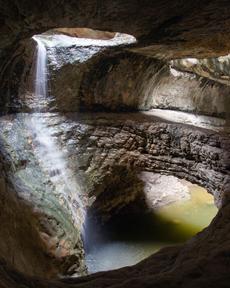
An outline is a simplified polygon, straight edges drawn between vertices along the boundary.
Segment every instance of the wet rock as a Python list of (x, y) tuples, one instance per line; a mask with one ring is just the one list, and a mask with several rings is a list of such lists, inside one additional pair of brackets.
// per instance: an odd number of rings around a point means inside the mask
[[(229, 134), (214, 132), (210, 130), (169, 123), (155, 124), (152, 118), (147, 121), (139, 120), (131, 121), (122, 119), (99, 119), (95, 120), (91, 114), (85, 124), (72, 127), (76, 134), (74, 140), (68, 148), (72, 153), (77, 151), (80, 166), (75, 165), (76, 157), (72, 159), (73, 168), (83, 167), (77, 172), (86, 177), (85, 184), (91, 194), (95, 191), (100, 195), (109, 190), (103, 183), (109, 183), (108, 179), (113, 173), (112, 167), (117, 165), (117, 179), (123, 170), (130, 172), (130, 178), (134, 177), (131, 172), (135, 169), (135, 173), (143, 170), (169, 173), (203, 185), (215, 195), (216, 202), (221, 206), (220, 212), (208, 228), (184, 245), (163, 250), (135, 266), (109, 272), (96, 274), (87, 278), (67, 279), (52, 281), (37, 279), (22, 275), (4, 261), (0, 261), (0, 280), (3, 287), (33, 286), (38, 287), (99, 287), (103, 286), (136, 287), (227, 287), (229, 280), (229, 195)], [(21, 79), (26, 63), (22, 58), (23, 53), (20, 47), (20, 41), (54, 27), (89, 27), (109, 31), (125, 32), (137, 37), (138, 43), (132, 46), (131, 51), (137, 53), (162, 59), (176, 59), (190, 56), (202, 58), (228, 54), (229, 50), (229, 3), (223, 0), (205, 1), (170, 1), (159, 0), (154, 2), (148, 1), (141, 2), (131, 0), (125, 1), (70, 1), (66, 3), (58, 1), (38, 1), (35, 6), (33, 2), (15, 0), (2, 2), (0, 16), (1, 31), (0, 48), (1, 112), (20, 111), (23, 105), (18, 93)], [(41, 184), (49, 187), (47, 176), (33, 168), (37, 165), (31, 154), (29, 160), (26, 164), (28, 147), (22, 143), (32, 144), (30, 139), (24, 140), (21, 128), (17, 124), (11, 126), (5, 134), (1, 135), (2, 153), (5, 157), (3, 170), (7, 173), (3, 178), (15, 177), (13, 191), (20, 192), (20, 197), (29, 200), (29, 204), (34, 203), (41, 197), (41, 204), (46, 198), (38, 188)], [(177, 88), (181, 92), (183, 87), (191, 82), (191, 87), (185, 92), (191, 97), (194, 86), (199, 93), (204, 87), (205, 101), (197, 102), (200, 110), (206, 113), (221, 114), (229, 103), (224, 101), (229, 89), (204, 79), (199, 83), (197, 79), (171, 78), (166, 75), (166, 83), (171, 85), (175, 80), (175, 90), (169, 92), (170, 108), (184, 108), (181, 98), (173, 107)], [(25, 262), (30, 274), (44, 275), (39, 266), (34, 264), (34, 254), (19, 262), (20, 254), (14, 255), (9, 249), (2, 249), (7, 261), (21, 271), (26, 272), (20, 262)], [(127, 81), (118, 87), (125, 88), (121, 95), (117, 92), (115, 99), (120, 100), (110, 105), (113, 109), (134, 91)], [(63, 235), (63, 225), (57, 226), (56, 216), (50, 220), (49, 228), (56, 228), (54, 235)], [(104, 70), (112, 74), (111, 79), (115, 79), (116, 69), (107, 66)], [(15, 131), (18, 140), (17, 149), (13, 149), (11, 144), (15, 142), (14, 134), (9, 131)], [(73, 256), (64, 271), (73, 271)], [(122, 137), (113, 144), (113, 136), (122, 132)], [(65, 254), (67, 245), (61, 242), (61, 254)], [(51, 236), (49, 248), (53, 249), (55, 241)], [(88, 141), (90, 135), (95, 135), (99, 140)], [(220, 106), (214, 107), (218, 102), (216, 97), (221, 95)], [(165, 93), (164, 84), (161, 88), (161, 97)], [(39, 263), (43, 263), (44, 257), (40, 255)], [(161, 134), (170, 136), (161, 139)], [(203, 104), (206, 100), (210, 109)], [(57, 211), (63, 211), (59, 204)], [(31, 180), (35, 189), (30, 188)], [(51, 202), (56, 204), (54, 196)], [(167, 107), (168, 103), (164, 103), (163, 108)], [(75, 108), (79, 104), (76, 99)], [(75, 149), (72, 143), (77, 143)], [(33, 96), (28, 93), (27, 98)], [(71, 98), (78, 99), (78, 95)], [(209, 95), (214, 97), (213, 102)], [(47, 272), (50, 268), (45, 266)]]
[[(32, 262), (34, 258), (25, 252), (24, 259), (25, 264), (18, 267), (19, 271), (33, 275), (46, 275), (45, 267), (48, 266), (47, 277), (53, 276), (59, 274), (65, 274), (68, 269), (69, 259), (75, 257), (75, 271), (71, 270), (74, 273), (80, 273), (81, 275), (85, 273), (83, 246), (81, 236), (81, 228), (76, 226), (71, 215), (65, 201), (62, 201), (62, 195), (57, 193), (51, 179), (58, 175), (59, 171), (54, 169), (49, 174), (42, 166), (41, 159), (37, 156), (35, 152), (37, 148), (29, 131), (27, 118), (23, 115), (16, 117), (13, 123), (6, 117), (4, 121), (0, 121), (1, 131), (1, 154), (5, 159), (0, 162), (3, 165), (4, 177), (11, 185), (15, 195), (16, 199), (22, 199), (26, 203), (28, 212), (24, 216), (21, 212), (23, 220), (18, 219), (18, 221), (27, 222), (34, 227), (37, 234), (37, 238), (35, 244), (39, 247), (35, 248), (30, 243), (30, 235), (22, 236), (27, 233), (22, 226), (21, 235), (15, 235), (15, 241), (23, 241), (23, 237), (28, 238), (29, 243), (25, 244), (25, 250), (32, 250), (36, 249), (41, 250), (39, 258), (36, 263)], [(7, 238), (4, 239), (11, 250), (16, 252), (18, 248), (14, 248)], [(30, 263), (29, 265), (31, 269), (27, 271), (26, 263)], [(47, 256), (47, 260), (42, 258), (42, 253)], [(10, 253), (5, 259), (11, 259)], [(41, 267), (44, 267), (44, 272), (41, 274)], [(23, 211), (23, 201), (20, 209)], [(46, 265), (41, 261), (48, 261)], [(42, 244), (42, 249), (38, 246)], [(48, 272), (53, 269), (53, 272)]]
[[(220, 67), (224, 65), (219, 58), (212, 58), (212, 60), (200, 59), (198, 64), (192, 66), (187, 64), (186, 59), (169, 61), (154, 59), (128, 51), (118, 45), (132, 42), (131, 36), (116, 36), (112, 39), (108, 40), (81, 39), (69, 37), (60, 34), (56, 35), (42, 35), (47, 51), (49, 76), (48, 83), (50, 97), (43, 103), (51, 111), (73, 112), (82, 111), (134, 111), (141, 110), (145, 111), (154, 108), (179, 110), (204, 115), (216, 116), (224, 119), (228, 118), (230, 113), (229, 96), (230, 87), (227, 80), (221, 81), (224, 76), (228, 77), (227, 64), (227, 55), (224, 68)], [(14, 61), (4, 75), (6, 81), (1, 82), (4, 92), (2, 98), (2, 113), (10, 110), (15, 112), (34, 111), (38, 104), (34, 99), (34, 59), (36, 52), (34, 40), (23, 40), (15, 52)], [(220, 74), (213, 75), (215, 68)], [(61, 37), (67, 37), (64, 43), (63, 42)]]
[(7, 177), (7, 167), (9, 170), (9, 162), (1, 156), (0, 161), (0, 210), (1, 208), (0, 219), (1, 223), (0, 236), (2, 240), (0, 244), (0, 248), (1, 258), (9, 264), (13, 265), (17, 270), (28, 275), (35, 275), (47, 278), (52, 277), (57, 274), (58, 268), (61, 262), (55, 260), (51, 254), (39, 232), (40, 229), (37, 215), (31, 206), (31, 204), (19, 198), (17, 193)]
[[(120, 114), (66, 114), (62, 116), (47, 113), (42, 116), (46, 118), (47, 125), (56, 136), (63, 149), (68, 151), (69, 163), (75, 175), (80, 177), (82, 182), (91, 200), (86, 199), (85, 204), (95, 208), (103, 215), (104, 220), (108, 219), (108, 215), (137, 200), (142, 196), (144, 183), (136, 176), (142, 171), (163, 173), (183, 178), (207, 188), (209, 192), (213, 193), (217, 204), (222, 207), (218, 215), (209, 228), (204, 231), (184, 246), (161, 251), (133, 268), (125, 268), (120, 271), (108, 272), (102, 275), (118, 275), (108, 281), (108, 285), (118, 281), (125, 287), (127, 279), (122, 278), (123, 273), (131, 278), (138, 275), (137, 286), (145, 283), (143, 276), (155, 275), (150, 282), (175, 287), (176, 283), (181, 280), (179, 271), (183, 271), (183, 275), (189, 282), (193, 281), (192, 275), (200, 263), (206, 263), (206, 267), (217, 261), (221, 268), (222, 256), (206, 252), (213, 249), (218, 253), (224, 238), (228, 246), (227, 239), (222, 237), (226, 232), (228, 198), (229, 169), (227, 164), (229, 152), (229, 135), (223, 132), (219, 133), (212, 130), (197, 128), (185, 124), (171, 123), (162, 119), (149, 117), (140, 113)], [(38, 228), (42, 235), (38, 238), (43, 240), (47, 252), (62, 263), (57, 266), (58, 272), (67, 275), (75, 273), (83, 259), (82, 246), (78, 239), (79, 231), (71, 225), (71, 219), (70, 210), (66, 210), (65, 203), (57, 202), (59, 195), (53, 194), (52, 187), (47, 175), (42, 172), (34, 159), (33, 138), (28, 138), (22, 123), (27, 123), (33, 115), (27, 114), (1, 117), (2, 145), (6, 159), (4, 166), (7, 172), (6, 178), (15, 183), (15, 191), (37, 211), (36, 218), (39, 224)], [(100, 275), (90, 276), (96, 288), (104, 281)], [(75, 280), (69, 280), (64, 284), (47, 283), (47, 285), (67, 285), (68, 281), (81, 285), (82, 278)], [(209, 279), (206, 273), (203, 269), (200, 273), (202, 279)], [(53, 207), (54, 202), (57, 207), (57, 213), (46, 208)], [(203, 251), (194, 259), (194, 252)], [(0, 273), (11, 273), (9, 268), (4, 268), (6, 272)], [(6, 262), (14, 265), (6, 256)], [(60, 216), (59, 212), (63, 213), (65, 221)], [(32, 274), (41, 273), (35, 269)], [(18, 265), (17, 270), (24, 272)], [(30, 159), (26, 163), (23, 159)], [(222, 234), (218, 236), (220, 228)], [(53, 132), (53, 123), (56, 127)], [(171, 279), (168, 283), (167, 276)], [(217, 236), (219, 241), (214, 240)]]

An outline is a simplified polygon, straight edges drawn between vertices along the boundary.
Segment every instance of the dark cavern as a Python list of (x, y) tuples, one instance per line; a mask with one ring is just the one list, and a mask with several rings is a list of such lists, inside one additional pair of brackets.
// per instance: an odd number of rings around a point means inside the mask
[(208, 288), (226, 288), (230, 286), (230, 64), (230, 2), (226, 0), (173, 0), (123, 0), (51, 0), (39, 0), (35, 2), (26, 0), (0, 0), (0, 221), (0, 288)]

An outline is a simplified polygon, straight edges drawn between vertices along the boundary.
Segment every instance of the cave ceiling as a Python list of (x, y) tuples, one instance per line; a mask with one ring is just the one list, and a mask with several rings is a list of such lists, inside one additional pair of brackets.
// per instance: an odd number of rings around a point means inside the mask
[(178, 58), (187, 56), (202, 57), (209, 57), (228, 54), (230, 47), (230, 16), (229, 18), (230, 5), (230, 1), (220, 0), (207, 1), (205, 0), (183, 1), (179, 0), (173, 1), (163, 0), (149, 1), (128, 0), (100, 1), (96, 0), (62, 1), (58, 0), (50, 1), (40, 0), (35, 2), (26, 0), (22, 1), (11, 0), (6, 2), (1, 0), (0, 21), (0, 30), (1, 36), (0, 43), (1, 53), (11, 45), (16, 45), (19, 40), (24, 39), (38, 33), (44, 32), (51, 28), (62, 27), (86, 27), (100, 30), (120, 32), (131, 34), (137, 38), (138, 42), (132, 49), (143, 54), (156, 57), (173, 58)]
[[(105, 137), (104, 121), (100, 122), (102, 132), (95, 135), (100, 138), (98, 157), (95, 162), (99, 161), (103, 151), (115, 151), (113, 145), (119, 146), (126, 137), (132, 139), (125, 153), (122, 146), (118, 154), (124, 165), (142, 167), (153, 166), (152, 170), (162, 171), (161, 165), (166, 159), (165, 170), (175, 166), (175, 171), (202, 185), (207, 187), (215, 197), (221, 209), (209, 227), (184, 245), (165, 249), (135, 266), (76, 279), (45, 280), (28, 276), (35, 275), (34, 271), (27, 271), (27, 276), (16, 271), (0, 258), (0, 287), (14, 288), (19, 287), (126, 287), (214, 287), (228, 287), (230, 271), (229, 267), (229, 249), (230, 245), (229, 226), (230, 205), (229, 200), (229, 134), (209, 131), (194, 126), (184, 129), (182, 125), (173, 125), (166, 123), (159, 125), (162, 136), (153, 126), (152, 122), (142, 125), (139, 119), (135, 125), (128, 118), (128, 125), (120, 124), (107, 132), (109, 136)], [(20, 43), (36, 34), (42, 33), (55, 28), (89, 28), (102, 31), (126, 33), (135, 37), (138, 42), (124, 48), (133, 52), (151, 57), (169, 60), (188, 57), (205, 58), (227, 55), (230, 51), (230, 0), (224, 0), (154, 0), (99, 0), (37, 0), (36, 2), (27, 0), (0, 0), (0, 99), (4, 105), (11, 97), (16, 98), (12, 91), (18, 91), (20, 68), (25, 66), (16, 61), (24, 51), (20, 50)], [(94, 134), (89, 134), (88, 138), (82, 132), (78, 125), (66, 131), (72, 135), (74, 128), (82, 136), (84, 148), (88, 148), (87, 155), (82, 166), (87, 168), (91, 156), (89, 151), (95, 151), (92, 143), (97, 142)], [(5, 179), (7, 174), (4, 170), (10, 170), (7, 163), (10, 153), (4, 153), (0, 174)], [(27, 162), (23, 157), (20, 161), (15, 155), (16, 164), (12, 169), (20, 168), (24, 171), (27, 164), (32, 166), (33, 159)], [(6, 180), (3, 186), (5, 195), (12, 195), (11, 203), (16, 203), (14, 190)], [(25, 210), (23, 206), (12, 212), (11, 217), (17, 213), (30, 215), (30, 210)], [(151, 135), (159, 135), (159, 147), (153, 142), (146, 144)], [(16, 134), (15, 125), (6, 132), (14, 138)], [(151, 61), (160, 66), (164, 61), (148, 58), (149, 66)], [(22, 147), (31, 145), (31, 138), (25, 138), (26, 142), (21, 141)], [(137, 55), (132, 63), (137, 64), (139, 57), (141, 64), (144, 57)], [(92, 84), (91, 78), (85, 78), (85, 88)], [(49, 267), (44, 266), (39, 272), (43, 277)], [(183, 61), (174, 61), (174, 67), (182, 67)], [(116, 129), (119, 138), (117, 143), (112, 136)], [(172, 164), (170, 165), (168, 147), (172, 150)], [(5, 209), (7, 208), (4, 196), (0, 201)], [(7, 114), (6, 121), (12, 120), (14, 116)], [(140, 71), (146, 71), (146, 65), (142, 65)], [(202, 88), (199, 83), (194, 81), (195, 87)], [(223, 107), (229, 105), (229, 101), (223, 101)], [(210, 87), (215, 88), (213, 82), (209, 81)], [(107, 159), (117, 160), (113, 155)], [(31, 269), (38, 266), (36, 261)], [(200, 70), (201, 76), (206, 71)], [(148, 71), (153, 72), (151, 65)], [(178, 83), (182, 89), (184, 84)], [(119, 127), (124, 130), (120, 134)], [(100, 89), (97, 95), (102, 95)], [(32, 231), (35, 236), (38, 231)], [(94, 83), (99, 84), (97, 78)], [(140, 80), (139, 73), (136, 78)], [(103, 168), (108, 170), (106, 164)], [(95, 173), (92, 177), (97, 178)]]

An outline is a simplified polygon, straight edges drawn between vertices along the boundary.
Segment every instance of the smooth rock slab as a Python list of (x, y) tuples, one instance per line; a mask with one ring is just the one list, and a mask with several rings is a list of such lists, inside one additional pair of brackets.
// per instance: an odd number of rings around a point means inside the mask
[(139, 177), (144, 183), (144, 193), (146, 198), (147, 206), (151, 209), (158, 208), (172, 203), (178, 201), (185, 201), (190, 199), (190, 195), (189, 191), (188, 186), (177, 178), (173, 176), (168, 176), (155, 173), (147, 172), (142, 172)]

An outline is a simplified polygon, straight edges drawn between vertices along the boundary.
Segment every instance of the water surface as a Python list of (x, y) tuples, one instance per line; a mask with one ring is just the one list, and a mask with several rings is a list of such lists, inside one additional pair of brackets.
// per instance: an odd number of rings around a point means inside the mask
[(100, 271), (105, 271), (133, 265), (153, 254), (163, 247), (180, 243), (187, 240), (207, 226), (217, 213), (217, 209), (214, 204), (213, 196), (208, 193), (205, 189), (195, 185), (190, 185), (189, 189), (191, 196), (190, 200), (176, 202), (158, 209), (152, 213), (144, 215), (123, 215), (112, 220), (106, 225), (97, 230), (95, 226), (90, 231), (95, 234), (91, 236), (92, 240), (87, 248), (86, 261), (89, 273), (94, 273)]

